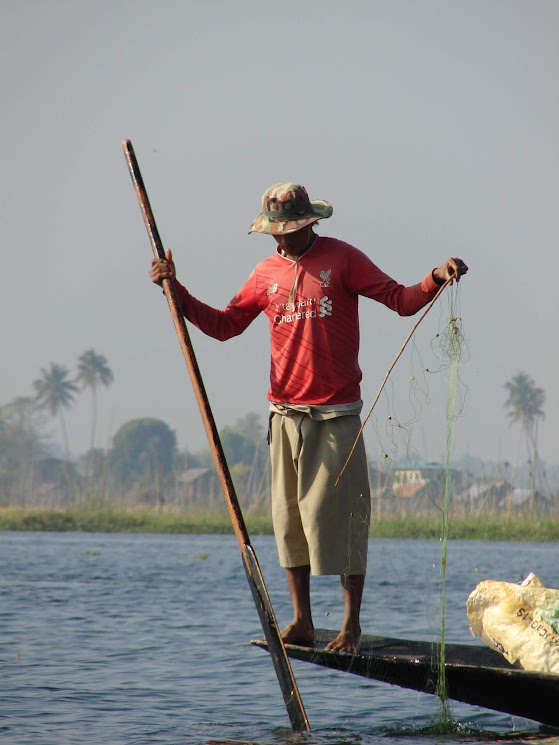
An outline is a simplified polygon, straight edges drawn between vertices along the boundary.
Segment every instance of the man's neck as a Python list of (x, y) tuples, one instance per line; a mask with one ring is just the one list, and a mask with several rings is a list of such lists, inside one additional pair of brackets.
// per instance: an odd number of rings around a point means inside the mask
[(310, 251), (314, 244), (316, 240), (317, 236), (315, 233), (311, 232), (307, 243), (301, 251), (296, 254), (291, 253), (281, 248), (279, 250), (280, 254), (284, 257), (292, 261), (296, 261), (301, 258)]

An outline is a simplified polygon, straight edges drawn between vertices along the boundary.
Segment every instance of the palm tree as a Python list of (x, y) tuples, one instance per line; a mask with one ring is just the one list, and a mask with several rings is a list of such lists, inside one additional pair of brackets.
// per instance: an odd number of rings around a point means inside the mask
[(92, 419), (90, 441), (90, 452), (92, 452), (95, 446), (95, 442), (97, 411), (97, 392), (99, 383), (107, 387), (113, 380), (113, 374), (107, 363), (105, 356), (97, 354), (94, 349), (90, 349), (82, 354), (77, 360), (78, 372), (76, 378), (76, 382), (80, 384), (83, 389), (90, 388), (92, 396)]
[(525, 372), (520, 372), (504, 385), (510, 395), (504, 405), (511, 410), (507, 413), (512, 423), (519, 422), (526, 442), (531, 468), (531, 508), (532, 514), (534, 507), (535, 485), (535, 475), (538, 457), (537, 452), (538, 419), (544, 419), (543, 405), (545, 401), (545, 394), (543, 389), (536, 387), (535, 382)]
[(36, 390), (36, 399), (40, 408), (46, 408), (53, 417), (59, 414), (65, 452), (64, 456), (66, 460), (69, 452), (67, 432), (63, 411), (70, 406), (73, 401), (77, 387), (75, 383), (68, 379), (69, 371), (60, 365), (52, 362), (49, 369), (41, 368), (42, 378), (35, 380), (33, 384)]

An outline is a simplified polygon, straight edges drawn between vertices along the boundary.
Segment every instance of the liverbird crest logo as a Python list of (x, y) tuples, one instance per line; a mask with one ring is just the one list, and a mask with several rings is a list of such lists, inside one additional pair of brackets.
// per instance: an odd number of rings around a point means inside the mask
[(321, 283), (320, 286), (324, 288), (330, 287), (331, 285), (331, 275), (332, 269), (327, 269), (329, 270), (324, 270), (320, 272)]

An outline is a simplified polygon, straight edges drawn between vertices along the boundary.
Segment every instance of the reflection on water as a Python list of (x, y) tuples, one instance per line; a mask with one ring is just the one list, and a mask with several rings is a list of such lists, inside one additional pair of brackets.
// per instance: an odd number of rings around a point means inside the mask
[[(430, 728), (438, 720), (438, 698), (294, 661), (293, 668), (313, 731), (307, 735), (293, 735), (269, 656), (249, 644), (249, 639), (263, 636), (234, 537), (26, 533), (1, 533), (0, 538), (0, 640), (2, 675), (0, 682), (0, 741), (11, 744), (172, 745), (237, 740), (266, 744), (340, 745), (344, 743), (420, 743), (461, 742), (559, 740), (539, 731), (538, 724), (461, 704), (452, 704), (455, 730), (439, 736)], [(440, 634), (440, 543), (436, 541), (373, 540), (361, 622), (365, 632), (418, 639), (437, 639)], [(449, 542), (446, 599), (446, 641), (470, 642), (465, 606), (467, 595), (482, 578), (517, 581), (533, 570), (549, 587), (559, 587), (558, 548), (552, 544), (504, 544), (477, 542)], [(278, 566), (273, 538), (265, 536), (253, 541), (280, 625), (290, 620), (290, 603), (282, 571)], [(312, 581), (313, 611), (317, 627), (337, 628), (342, 620), (342, 596), (337, 578), (319, 577)]]

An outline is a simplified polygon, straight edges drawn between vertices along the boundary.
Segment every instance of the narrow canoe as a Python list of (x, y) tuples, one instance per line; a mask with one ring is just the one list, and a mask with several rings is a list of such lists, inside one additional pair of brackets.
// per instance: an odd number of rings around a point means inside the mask
[[(450, 699), (527, 718), (552, 727), (559, 727), (559, 675), (529, 672), (510, 665), (502, 655), (486, 646), (446, 643), (445, 648), (445, 671), (446, 693)], [(440, 644), (363, 634), (359, 652), (355, 654), (327, 651), (324, 646), (335, 637), (336, 631), (318, 630), (316, 642), (311, 646), (285, 645), (288, 657), (430, 694), (436, 694), (440, 661)], [(265, 640), (252, 640), (251, 643), (266, 650), (267, 646)]]

